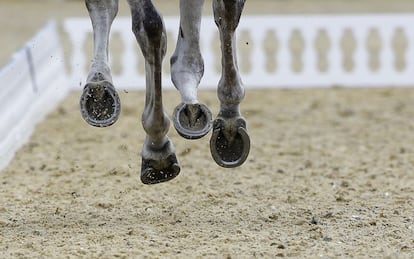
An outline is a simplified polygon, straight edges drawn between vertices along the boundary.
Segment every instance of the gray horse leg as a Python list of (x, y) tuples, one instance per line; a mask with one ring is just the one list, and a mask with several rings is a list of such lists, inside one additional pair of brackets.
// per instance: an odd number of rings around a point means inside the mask
[(90, 69), (86, 84), (84, 88), (83, 93), (80, 99), (80, 107), (81, 113), (86, 122), (93, 126), (102, 127), (109, 126), (116, 122), (120, 112), (120, 101), (118, 96), (112, 83), (111, 73), (108, 63), (108, 45), (110, 28), (118, 10), (118, 0), (85, 0), (86, 4), (92, 23), (94, 35), (94, 59)]
[(179, 91), (181, 95), (181, 104), (176, 107), (174, 111), (173, 118), (174, 125), (178, 133), (182, 136), (188, 139), (197, 139), (202, 137), (210, 131), (211, 127), (212, 115), (207, 106), (198, 102), (197, 97), (197, 89), (204, 72), (204, 65), (200, 50), (199, 42), (201, 17), (204, 0), (180, 0), (180, 25), (178, 38), (176, 48), (174, 53), (170, 60), (172, 80), (175, 86)]
[(142, 156), (141, 179), (144, 184), (154, 184), (171, 180), (179, 174), (180, 168), (175, 154), (175, 150), (172, 143), (166, 135), (168, 131), (170, 122), (167, 115), (164, 111), (162, 100), (162, 88), (161, 84), (162, 68), (162, 61), (165, 55), (166, 47), (166, 37), (165, 28), (161, 17), (150, 0), (127, 0), (131, 8), (132, 20), (132, 27), (145, 59), (146, 83), (146, 97), (145, 108), (142, 117), (142, 125), (147, 134), (142, 151)]
[(239, 105), (244, 97), (244, 91), (237, 65), (236, 50), (235, 31), (238, 25), (242, 11), (244, 6), (245, 0), (213, 0), (213, 6), (215, 21), (219, 29), (221, 42), (222, 58), (222, 76), (219, 82), (218, 89), (218, 97), (220, 101), (220, 111), (213, 125), (213, 133), (210, 142), (210, 148), (212, 156), (218, 165), (225, 167), (235, 167), (244, 163), (247, 158), (250, 148), (250, 140), (247, 132), (245, 119), (241, 116)]

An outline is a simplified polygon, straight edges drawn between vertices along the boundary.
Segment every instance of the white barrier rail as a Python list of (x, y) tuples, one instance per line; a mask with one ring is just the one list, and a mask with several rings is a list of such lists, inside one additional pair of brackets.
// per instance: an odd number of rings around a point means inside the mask
[(9, 163), (17, 149), (28, 140), (36, 124), (41, 121), (48, 112), (59, 103), (59, 102), (67, 93), (69, 89), (67, 75), (65, 71), (63, 56), (55, 22), (50, 22), (21, 49), (15, 53), (9, 63), (5, 67), (0, 70), (0, 82), (2, 82), (2, 91), (0, 91), (0, 104), (1, 102), (0, 115), (1, 120), (0, 127), (0, 170), (4, 168)]
[[(237, 31), (240, 67), (242, 71), (242, 78), (246, 87), (319, 87), (342, 86), (366, 87), (375, 86), (414, 86), (414, 14), (362, 14), (360, 15), (298, 15), (276, 16), (243, 16)], [(119, 56), (121, 67), (120, 72), (113, 75), (115, 84), (119, 87), (143, 89), (145, 84), (145, 76), (142, 70), (144, 61), (131, 30), (131, 18), (117, 17), (112, 28), (112, 35), (117, 35), (122, 42), (121, 53), (111, 53)], [(87, 38), (91, 37), (92, 29), (89, 18), (72, 18), (65, 21), (64, 27), (71, 41), (73, 52), (71, 63), (72, 86), (83, 85), (90, 60), (86, 58), (84, 47)], [(220, 55), (217, 29), (212, 17), (202, 17), (201, 49), (205, 63), (205, 75), (201, 82), (201, 87), (215, 87), (220, 77)], [(179, 25), (179, 17), (165, 17), (164, 19), (169, 39), (169, 53), (174, 49)], [(163, 86), (172, 87), (168, 68), (164, 70)], [(89, 44), (86, 52), (92, 53), (92, 45)]]

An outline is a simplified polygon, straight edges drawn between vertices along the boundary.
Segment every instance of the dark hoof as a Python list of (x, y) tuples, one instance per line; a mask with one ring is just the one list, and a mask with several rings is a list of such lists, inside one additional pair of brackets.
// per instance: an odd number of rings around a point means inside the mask
[(177, 159), (175, 154), (172, 154), (164, 160), (142, 159), (141, 175), (141, 179), (142, 183), (147, 184), (155, 184), (165, 182), (173, 179), (178, 175), (180, 171), (180, 167)]
[(250, 150), (250, 139), (246, 129), (246, 123), (243, 118), (231, 119), (225, 119), (219, 118), (214, 121), (213, 131), (210, 143), (210, 150), (213, 158), (218, 165), (227, 168), (231, 168), (239, 166), (243, 164), (247, 158)]
[(203, 104), (186, 104), (182, 103), (176, 107), (173, 114), (173, 120), (174, 126), (179, 135), (187, 139), (198, 139), (206, 135), (211, 129), (212, 114), (207, 106)]
[(82, 116), (87, 123), (93, 126), (100, 127), (106, 127), (111, 125), (115, 123), (119, 117), (120, 111), (120, 100), (118, 95), (114, 87), (110, 82), (106, 81), (100, 81), (98, 82), (91, 82), (86, 85), (83, 91), (83, 93), (80, 99), (80, 108)]

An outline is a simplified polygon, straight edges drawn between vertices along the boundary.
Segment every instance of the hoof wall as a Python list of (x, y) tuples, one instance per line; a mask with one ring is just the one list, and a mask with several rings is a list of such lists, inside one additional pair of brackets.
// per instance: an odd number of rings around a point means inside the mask
[(166, 160), (162, 161), (157, 161), (149, 159), (142, 159), (141, 179), (142, 183), (147, 184), (155, 184), (169, 181), (173, 179), (178, 175), (180, 171), (180, 167), (178, 163), (177, 159), (175, 155), (170, 155)]

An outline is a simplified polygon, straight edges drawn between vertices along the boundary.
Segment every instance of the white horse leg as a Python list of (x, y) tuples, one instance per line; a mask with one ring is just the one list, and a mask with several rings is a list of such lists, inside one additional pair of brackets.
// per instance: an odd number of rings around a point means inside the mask
[(80, 101), (81, 113), (86, 122), (93, 126), (104, 127), (112, 125), (118, 118), (120, 111), (120, 101), (113, 85), (110, 70), (108, 63), (108, 45), (110, 28), (118, 10), (118, 0), (85, 0), (86, 4), (92, 23), (94, 35), (94, 59), (90, 69), (86, 84), (83, 91)]
[(142, 158), (141, 179), (144, 184), (154, 184), (171, 180), (179, 174), (180, 168), (175, 154), (175, 150), (172, 143), (166, 135), (168, 131), (170, 122), (167, 115), (164, 111), (162, 100), (162, 87), (161, 83), (162, 69), (162, 61), (165, 55), (166, 49), (166, 37), (165, 28), (161, 17), (150, 0), (127, 0), (131, 8), (132, 20), (132, 28), (139, 44), (145, 59), (146, 83), (146, 97), (145, 108), (142, 117), (142, 125), (147, 134), (142, 151)]
[(235, 31), (238, 25), (242, 11), (244, 6), (245, 0), (213, 0), (213, 6), (215, 21), (219, 29), (221, 42), (222, 58), (222, 75), (218, 87), (218, 97), (220, 101), (220, 111), (213, 125), (213, 132), (210, 143), (211, 154), (218, 165), (225, 167), (235, 167), (244, 163), (247, 158), (250, 147), (250, 140), (246, 128), (246, 122), (240, 113), (239, 105), (244, 97), (244, 92), (237, 64), (236, 50)]
[(188, 139), (197, 139), (202, 137), (210, 131), (211, 127), (212, 115), (207, 106), (198, 102), (197, 97), (197, 89), (204, 72), (204, 65), (199, 46), (200, 29), (201, 17), (204, 0), (180, 0), (180, 25), (178, 38), (175, 51), (170, 60), (172, 80), (175, 86), (179, 91), (181, 95), (181, 103), (174, 109), (173, 119), (174, 125), (178, 133), (182, 136)]

